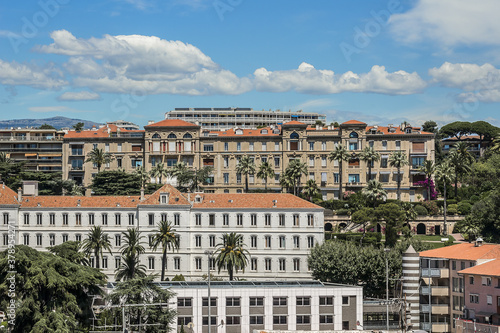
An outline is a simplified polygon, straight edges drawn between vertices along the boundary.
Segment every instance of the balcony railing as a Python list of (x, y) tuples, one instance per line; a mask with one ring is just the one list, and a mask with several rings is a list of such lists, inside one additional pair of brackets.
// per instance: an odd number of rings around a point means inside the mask
[(62, 141), (63, 139), (63, 137), (22, 137), (11, 136), (7, 137), (3, 136), (0, 136), (0, 141)]

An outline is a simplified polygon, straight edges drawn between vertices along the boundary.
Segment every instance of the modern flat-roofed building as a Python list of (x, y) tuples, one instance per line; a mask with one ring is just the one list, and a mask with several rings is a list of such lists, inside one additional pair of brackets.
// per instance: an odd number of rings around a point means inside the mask
[(227, 108), (176, 108), (173, 110), (165, 113), (165, 119), (178, 119), (193, 123), (200, 125), (202, 129), (217, 130), (223, 130), (237, 127), (254, 129), (274, 125), (280, 125), (293, 120), (313, 125), (318, 121), (326, 123), (326, 115), (312, 112), (303, 112), (302, 110), (292, 111), (253, 110), (252, 108), (239, 108), (229, 107)]

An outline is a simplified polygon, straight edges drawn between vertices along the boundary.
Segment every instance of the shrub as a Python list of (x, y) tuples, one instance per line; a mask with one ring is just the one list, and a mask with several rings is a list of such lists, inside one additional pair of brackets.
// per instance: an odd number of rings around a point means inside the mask
[(469, 201), (473, 204), (479, 201), (480, 199), (480, 197), (476, 195), (472, 195), (469, 200), (471, 200)]
[(439, 209), (435, 201), (425, 201), (420, 204), (427, 209), (428, 215), (436, 215), (439, 213)]
[(428, 211), (424, 206), (420, 205), (416, 205), (414, 208), (416, 213), (420, 216), (424, 216), (428, 215)]
[(452, 215), (458, 214), (458, 205), (456, 204), (450, 204), (452, 205), (448, 205), (447, 210), (447, 214)]
[(457, 200), (455, 199), (447, 199), (447, 205), (457, 204)]
[(349, 210), (347, 209), (342, 208), (340, 209), (339, 209), (335, 211), (336, 215), (347, 215), (349, 214)]
[(469, 202), (463, 201), (457, 205), (458, 213), (461, 215), (466, 215), (470, 214), (472, 206)]
[[(444, 206), (444, 200), (435, 200), (436, 203), (439, 208), (443, 208)], [(448, 202), (447, 200), (447, 204), (449, 204)]]

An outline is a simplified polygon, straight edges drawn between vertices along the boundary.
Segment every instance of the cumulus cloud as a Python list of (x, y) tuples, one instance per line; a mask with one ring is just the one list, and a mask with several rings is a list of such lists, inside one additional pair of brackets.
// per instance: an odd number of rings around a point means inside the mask
[(29, 107), (28, 109), (33, 112), (44, 113), (56, 112), (59, 113), (73, 113), (80, 112), (78, 110), (64, 106), (43, 106), (41, 107)]
[(373, 66), (368, 73), (357, 74), (350, 71), (342, 74), (337, 74), (330, 70), (320, 70), (316, 69), (311, 65), (304, 62), (297, 69), (271, 72), (264, 68), (259, 68), (254, 72), (256, 89), (260, 91), (282, 92), (289, 91), (295, 91), (300, 93), (315, 94), (333, 94), (345, 92), (354, 92), (375, 93), (397, 95), (412, 94), (421, 92), (426, 86), (425, 80), (424, 82), (417, 73), (410, 73), (403, 71), (398, 71), (391, 73), (387, 72), (384, 66)]
[(81, 91), (77, 92), (66, 92), (59, 96), (57, 100), (64, 101), (79, 101), (94, 100), (98, 100), (100, 99), (100, 95), (94, 92), (84, 91)]
[(44, 68), (41, 68), (36, 66), (18, 63), (14, 61), (10, 62), (7, 62), (0, 59), (0, 83), (5, 85), (22, 86), (28, 86), (39, 89), (57, 90), (68, 83), (61, 77), (62, 73), (51, 65)]
[(431, 40), (440, 45), (450, 47), (464, 45), (500, 45), (498, 37), (500, 33), (500, 21), (497, 14), (500, 10), (500, 3), (496, 0), (479, 0), (475, 1), (465, 0), (418, 0), (413, 8), (406, 12), (392, 15), (389, 20), (390, 29), (398, 41), (410, 44)]

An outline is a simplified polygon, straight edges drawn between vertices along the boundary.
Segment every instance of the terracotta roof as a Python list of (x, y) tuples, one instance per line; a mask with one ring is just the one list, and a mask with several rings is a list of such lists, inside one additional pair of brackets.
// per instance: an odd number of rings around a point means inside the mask
[(500, 245), (496, 244), (485, 244), (476, 247), (474, 243), (462, 243), (460, 244), (454, 245), (441, 248), (424, 251), (419, 253), (420, 257), (439, 258), (443, 258), (463, 260), (468, 260), (489, 259), (500, 258)]
[[(401, 130), (399, 126), (396, 126), (390, 127), (396, 131), (392, 132), (389, 132), (389, 127), (385, 126), (377, 126), (377, 132), (381, 132), (385, 135), (403, 135), (408, 134), (403, 130)], [(412, 127), (412, 129), (416, 131), (409, 134), (412, 134), (434, 135), (434, 133), (426, 132), (422, 131), (421, 132), (419, 127)], [(376, 126), (368, 126), (366, 129), (367, 132), (374, 128)]]
[(3, 184), (1, 185), (0, 186), (0, 205), (18, 205), (19, 203), (17, 200), (17, 193), (8, 187)]
[(340, 125), (368, 125), (365, 123), (360, 121), (354, 120), (350, 120), (345, 122), (344, 122)]
[(79, 131), (73, 131), (75, 130), (69, 131), (64, 136), (64, 138), (101, 138), (110, 137), (111, 132), (117, 134), (119, 130), (120, 133), (144, 133), (144, 130), (130, 130), (119, 128), (113, 124), (109, 124), (99, 129), (94, 129)]
[[(221, 194), (201, 193), (201, 194), (191, 194), (192, 201), (198, 195), (202, 196), (202, 203), (195, 202), (192, 208), (259, 208), (263, 209), (278, 208), (307, 208), (312, 209), (321, 207), (291, 194), (261, 193), (250, 193), (228, 194)], [(274, 204), (273, 200), (277, 200)]]
[(72, 208), (76, 207), (89, 208), (115, 208), (117, 207), (132, 208), (136, 207), (140, 202), (140, 196), (93, 196), (89, 197), (85, 196), (23, 196), (21, 207), (24, 208), (34, 208), (38, 207), (45, 208)]
[(152, 127), (200, 127), (200, 126), (193, 123), (188, 122), (178, 119), (164, 119), (164, 120), (148, 125), (145, 126), (145, 128)]
[(287, 122), (282, 125), (285, 126), (289, 126), (298, 125), (302, 125), (306, 126), (306, 124), (305, 123), (293, 120), (288, 122)]
[(458, 273), (465, 274), (484, 275), (491, 276), (496, 276), (500, 277), (500, 259), (495, 259), (466, 269), (464, 270), (459, 271)]
[(165, 184), (159, 189), (151, 195), (144, 201), (140, 202), (141, 205), (156, 205), (160, 204), (160, 193), (165, 192), (169, 193), (169, 205), (188, 205), (190, 204), (184, 195), (174, 187), (169, 184)]
[[(245, 136), (280, 136), (281, 132), (281, 130), (278, 134), (274, 134), (272, 129), (269, 127), (264, 127), (266, 128), (254, 129), (238, 129), (242, 131), (242, 134), (236, 134), (236, 129), (230, 129), (223, 131), (210, 131), (210, 134), (217, 134), (218, 137)], [(263, 130), (267, 130), (268, 134), (262, 134), (261, 131)]]

